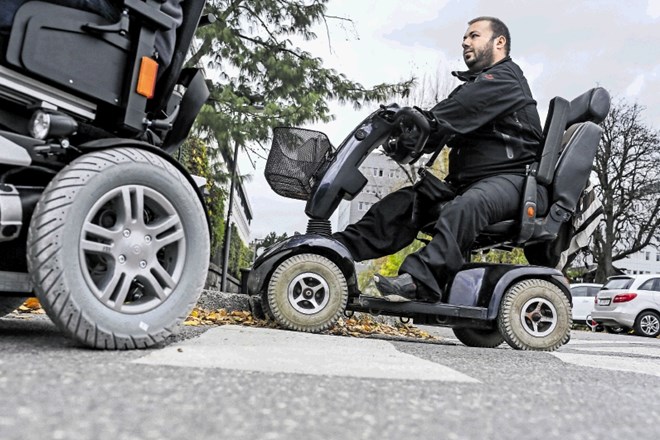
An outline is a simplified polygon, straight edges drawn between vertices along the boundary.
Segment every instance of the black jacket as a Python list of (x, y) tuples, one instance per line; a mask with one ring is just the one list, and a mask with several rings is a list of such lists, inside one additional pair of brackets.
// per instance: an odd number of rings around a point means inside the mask
[(449, 173), (446, 179), (449, 183), (460, 187), (474, 182), (488, 176), (499, 174), (525, 174), (526, 166), (535, 160), (540, 147), (542, 132), (538, 112), (528, 84), (520, 67), (508, 57), (498, 63), (478, 73), (461, 72), (452, 73), (465, 82), (454, 90), (447, 98), (436, 105), (430, 111), (437, 122), (437, 133), (432, 137), (439, 140), (447, 135), (453, 135), (447, 143), (451, 150), (449, 157)]

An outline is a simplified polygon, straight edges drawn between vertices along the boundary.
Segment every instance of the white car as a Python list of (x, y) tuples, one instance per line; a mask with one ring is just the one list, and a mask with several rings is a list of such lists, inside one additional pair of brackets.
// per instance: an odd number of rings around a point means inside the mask
[(655, 337), (660, 336), (660, 274), (651, 275), (628, 275), (611, 277), (597, 294), (595, 306), (591, 318), (600, 324), (611, 327), (622, 326), (634, 329), (635, 333), (640, 336)]
[(594, 308), (595, 298), (602, 285), (603, 284), (587, 283), (576, 283), (570, 285), (573, 305), (572, 306), (572, 314), (573, 322), (584, 324), (587, 318), (592, 312)]

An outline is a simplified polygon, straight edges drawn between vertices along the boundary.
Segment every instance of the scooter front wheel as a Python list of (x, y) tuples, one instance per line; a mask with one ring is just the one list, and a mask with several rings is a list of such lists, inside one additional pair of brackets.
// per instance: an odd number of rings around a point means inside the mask
[(499, 331), (508, 344), (514, 349), (548, 351), (554, 351), (569, 341), (572, 322), (570, 302), (559, 287), (545, 280), (539, 279), (528, 279), (519, 282), (510, 287), (505, 294), (500, 305), (498, 320)]
[(300, 254), (289, 258), (281, 263), (275, 270), (269, 282), (267, 292), (268, 306), (276, 322), (288, 329), (307, 332), (320, 332), (333, 326), (345, 310), (348, 298), (348, 290), (346, 280), (344, 275), (337, 265), (327, 258), (316, 254)]

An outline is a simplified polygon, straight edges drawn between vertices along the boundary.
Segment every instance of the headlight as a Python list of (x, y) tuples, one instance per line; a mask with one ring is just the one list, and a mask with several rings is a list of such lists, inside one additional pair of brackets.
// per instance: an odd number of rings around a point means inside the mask
[(45, 139), (48, 135), (50, 129), (51, 121), (50, 114), (40, 110), (37, 110), (33, 115), (29, 123), (29, 133), (33, 138), (41, 140)]
[(48, 112), (41, 110), (36, 110), (33, 115), (28, 126), (30, 135), (36, 139), (43, 140), (47, 138), (60, 139), (65, 138), (76, 133), (78, 126), (77, 122), (71, 117), (62, 113), (52, 112)]

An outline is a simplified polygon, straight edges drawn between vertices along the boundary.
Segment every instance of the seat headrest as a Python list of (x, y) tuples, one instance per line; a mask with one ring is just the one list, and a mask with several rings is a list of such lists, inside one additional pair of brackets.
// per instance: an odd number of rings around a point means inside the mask
[(598, 124), (604, 120), (609, 112), (611, 99), (607, 90), (601, 87), (597, 87), (590, 90), (574, 99), (570, 103), (570, 110), (566, 127), (568, 127), (576, 123), (585, 122), (589, 121)]

